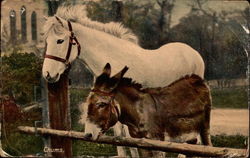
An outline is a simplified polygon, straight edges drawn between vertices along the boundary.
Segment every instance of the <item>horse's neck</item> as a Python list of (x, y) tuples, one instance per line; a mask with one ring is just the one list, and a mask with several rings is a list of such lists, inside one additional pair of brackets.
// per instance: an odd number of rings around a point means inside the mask
[[(137, 60), (138, 61), (137, 57), (132, 55), (135, 51), (142, 51), (145, 50), (139, 47), (139, 46), (132, 43), (128, 41), (120, 39), (107, 33), (99, 31), (80, 25), (76, 25), (76, 27), (74, 27), (78, 30), (77, 39), (78, 37), (82, 47), (82, 51), (79, 58), (80, 58), (93, 73), (95, 76), (100, 74), (104, 65), (109, 61), (112, 66), (112, 73), (116, 73), (117, 72), (121, 69), (128, 63), (133, 60)], [(134, 50), (134, 51), (128, 51), (123, 49), (122, 47), (125, 47)]]

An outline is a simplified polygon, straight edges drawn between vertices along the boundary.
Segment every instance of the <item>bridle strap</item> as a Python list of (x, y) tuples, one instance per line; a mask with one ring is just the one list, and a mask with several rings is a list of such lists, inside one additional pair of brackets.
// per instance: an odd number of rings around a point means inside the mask
[(97, 89), (91, 89), (91, 93), (92, 92), (98, 93), (104, 96), (107, 96), (114, 97), (114, 94), (109, 92), (105, 92)]
[(68, 27), (71, 34), (69, 40), (69, 44), (66, 56), (66, 61), (70, 60), (69, 59), (72, 47), (73, 39), (74, 35), (72, 31), (72, 26), (70, 22), (68, 20)]
[(45, 54), (45, 58), (47, 58), (51, 59), (65, 63), (68, 61), (62, 58), (50, 55)]
[[(56, 57), (58, 56), (49, 55), (45, 54), (45, 58), (47, 58), (55, 60), (63, 63), (68, 67), (70, 67), (70, 63), (69, 60), (71, 53), (73, 43), (74, 45), (76, 42), (77, 46), (78, 52), (77, 56), (79, 56), (81, 51), (81, 47), (80, 44), (77, 39), (74, 35), (70, 21), (66, 21), (68, 22), (68, 27), (70, 32), (69, 43), (66, 56), (65, 60), (64, 58)], [(56, 18), (62, 26), (63, 27), (62, 21), (56, 16), (55, 16)], [(75, 40), (75, 43), (74, 42)]]
[[(98, 89), (91, 89), (91, 93), (92, 92), (99, 94), (103, 96), (106, 96), (111, 97), (111, 102), (115, 105), (114, 98), (114, 94), (110, 92), (105, 92)], [(118, 107), (116, 106), (114, 106), (116, 112), (118, 116), (119, 119), (120, 113)]]

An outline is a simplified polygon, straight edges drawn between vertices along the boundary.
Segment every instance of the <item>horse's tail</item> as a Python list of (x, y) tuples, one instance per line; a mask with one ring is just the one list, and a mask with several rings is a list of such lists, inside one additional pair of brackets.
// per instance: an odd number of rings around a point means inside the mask
[(210, 117), (212, 105), (212, 100), (210, 90), (208, 86), (206, 85), (208, 89), (207, 98), (208, 96), (207, 104), (205, 106), (205, 116), (204, 116), (205, 118), (201, 128), (200, 134), (202, 143), (203, 145), (207, 145), (212, 146), (211, 138), (210, 133)]

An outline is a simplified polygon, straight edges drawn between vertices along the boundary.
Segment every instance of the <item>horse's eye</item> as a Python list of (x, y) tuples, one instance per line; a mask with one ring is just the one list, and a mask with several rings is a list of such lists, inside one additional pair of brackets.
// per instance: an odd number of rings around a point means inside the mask
[(58, 39), (57, 42), (57, 44), (61, 44), (65, 41), (62, 39)]

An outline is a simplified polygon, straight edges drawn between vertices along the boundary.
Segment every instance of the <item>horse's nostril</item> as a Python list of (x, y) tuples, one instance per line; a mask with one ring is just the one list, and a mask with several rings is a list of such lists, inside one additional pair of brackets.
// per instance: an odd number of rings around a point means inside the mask
[(48, 71), (45, 73), (47, 73), (46, 78), (50, 78), (50, 75)]

